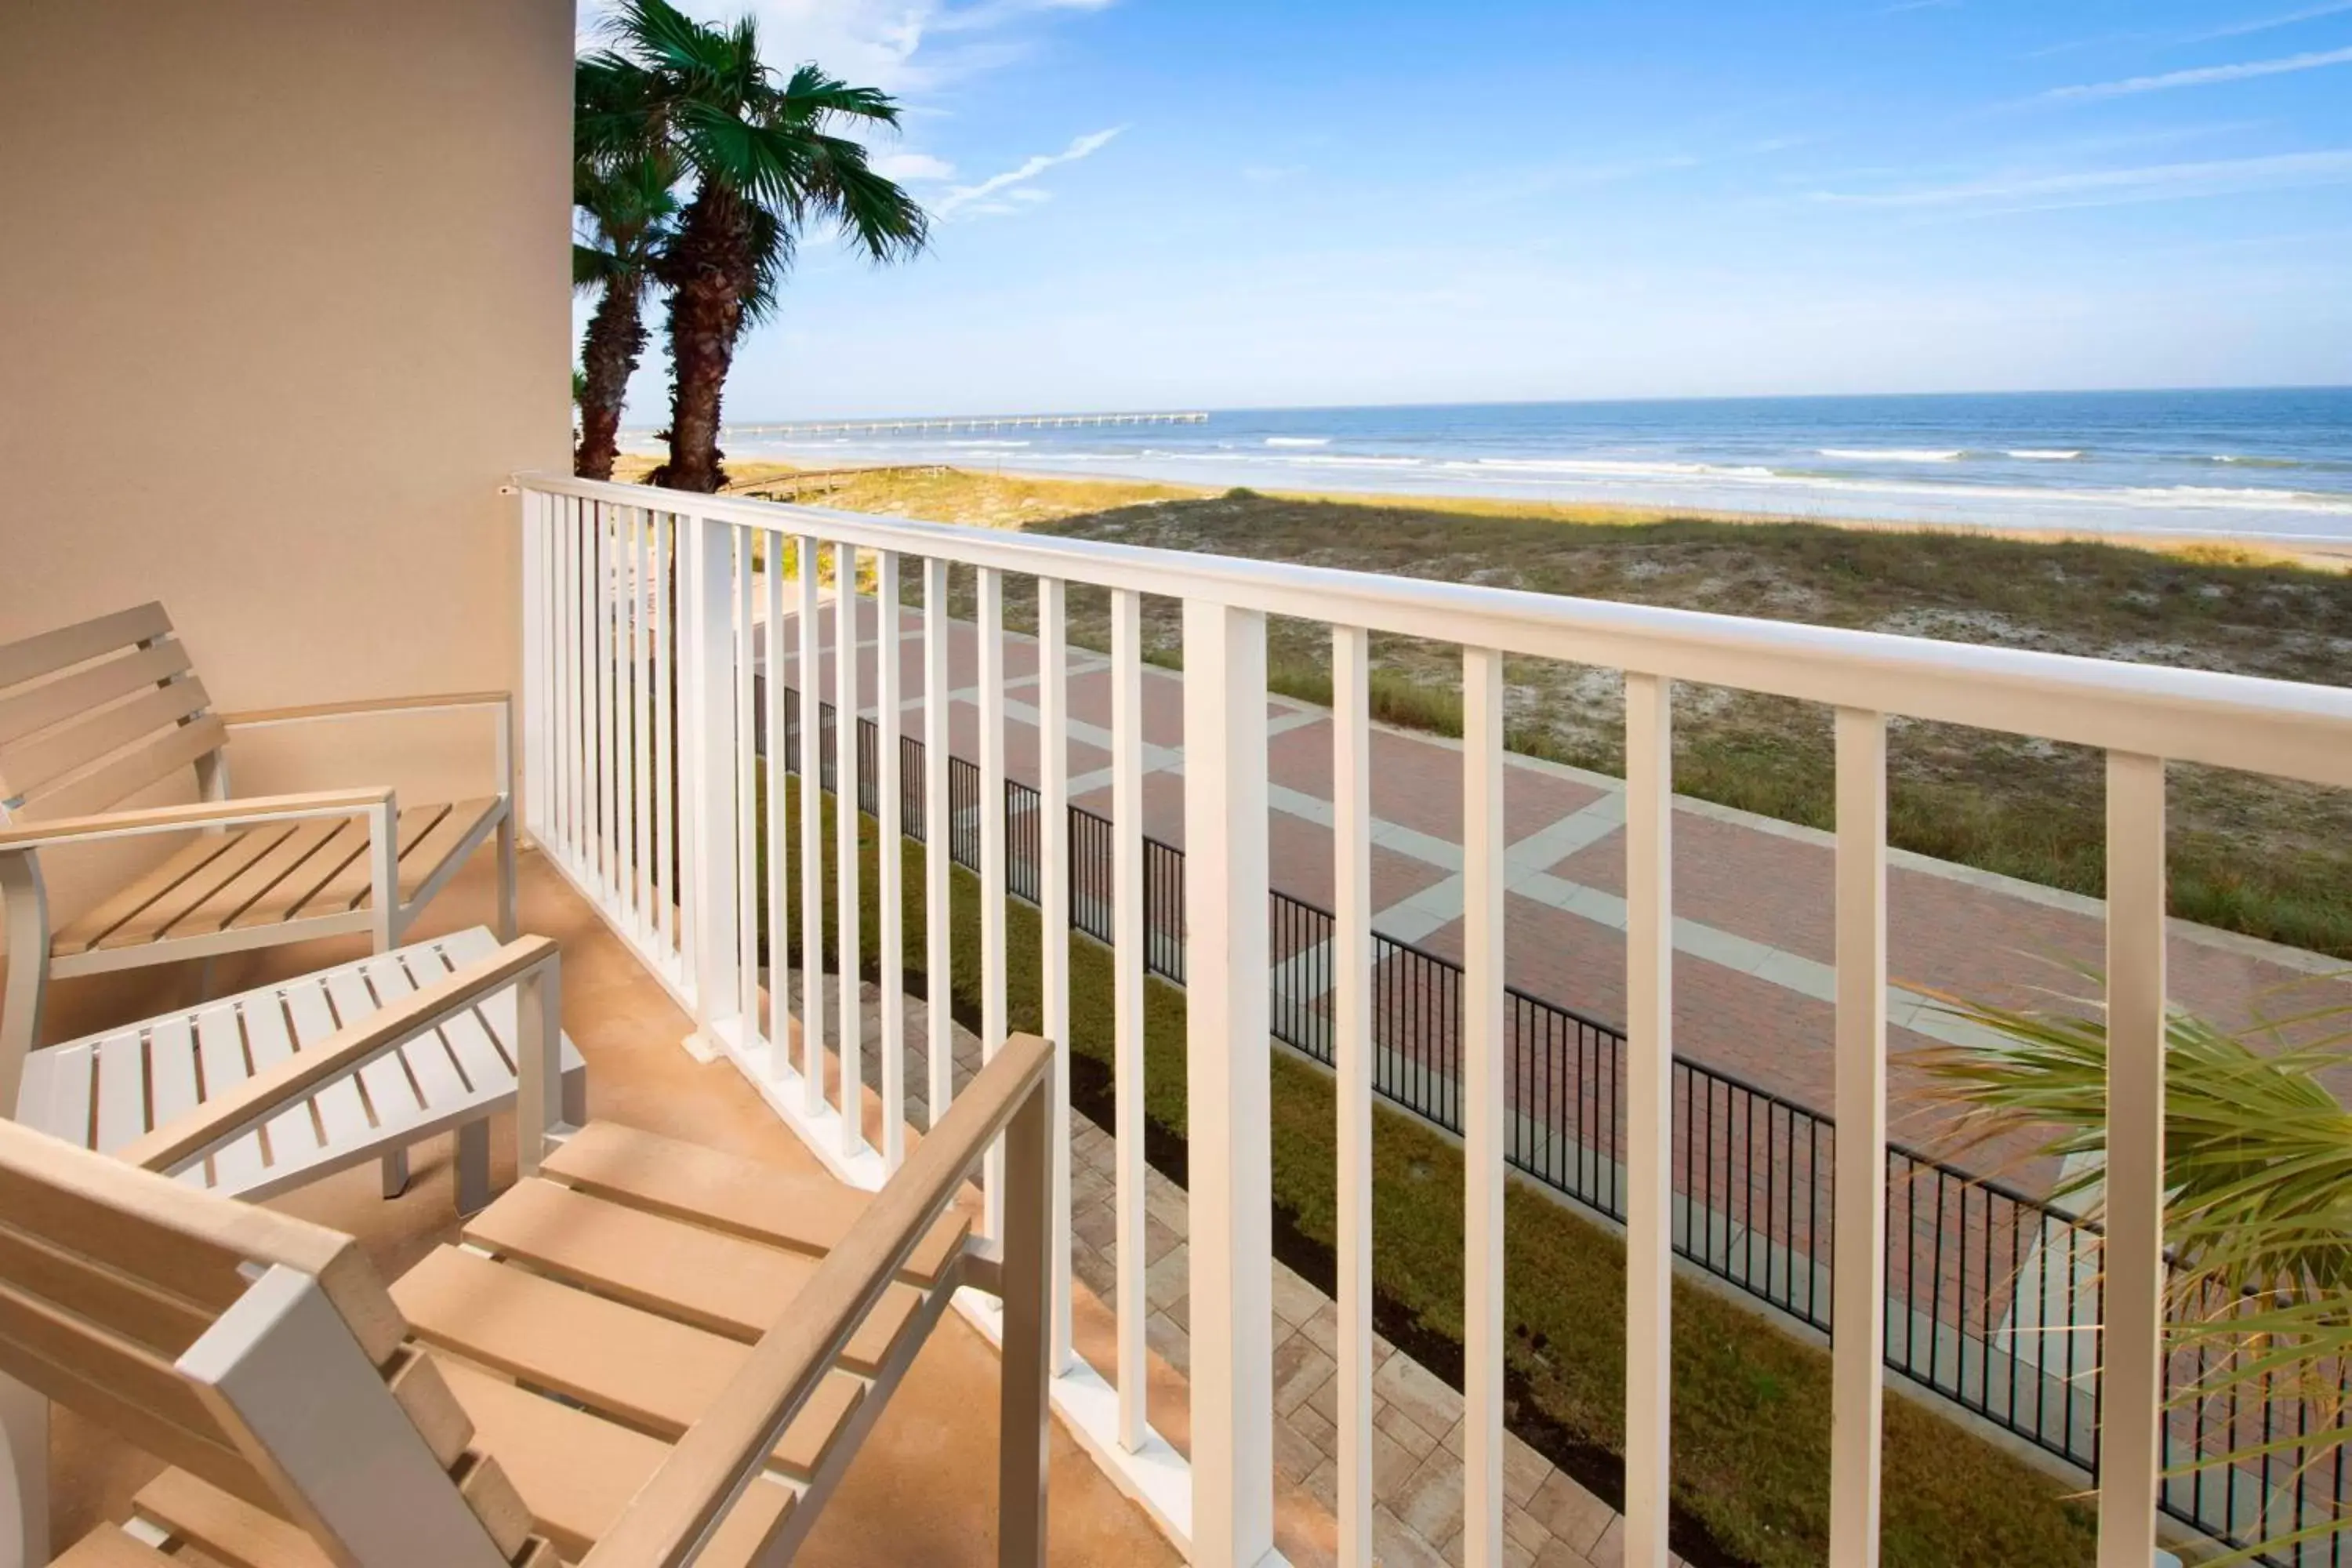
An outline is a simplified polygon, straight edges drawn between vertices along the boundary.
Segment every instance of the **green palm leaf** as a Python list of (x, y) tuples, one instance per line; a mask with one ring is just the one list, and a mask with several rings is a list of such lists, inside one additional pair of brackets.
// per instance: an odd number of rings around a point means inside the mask
[[(2271, 1402), (2305, 1407), (2294, 1435), (2192, 1456), (2175, 1473), (2247, 1468), (2297, 1454), (2288, 1488), (2352, 1440), (2343, 1421), (2345, 1376), (2352, 1357), (2352, 1118), (2323, 1080), (2352, 1061), (2343, 1024), (2352, 1009), (2330, 1006), (2230, 1032), (2177, 1008), (2166, 1022), (2165, 1233), (2172, 1262), (2166, 1319), (2178, 1406), (2225, 1414), (2224, 1433), (2241, 1410)], [(1958, 1112), (1946, 1145), (1958, 1154), (1997, 1140), (2021, 1139), (2072, 1167), (2053, 1195), (2085, 1199), (2085, 1219), (2096, 1222), (2106, 1139), (2107, 1032), (2103, 1013), (2090, 1003), (2048, 1011), (2011, 1010), (1945, 997), (1945, 1012), (1983, 1032), (1982, 1043), (1931, 1048), (1908, 1059), (1929, 1077), (1932, 1099)], [(2328, 1523), (2273, 1535), (2213, 1562), (2236, 1563), (2333, 1532)]]

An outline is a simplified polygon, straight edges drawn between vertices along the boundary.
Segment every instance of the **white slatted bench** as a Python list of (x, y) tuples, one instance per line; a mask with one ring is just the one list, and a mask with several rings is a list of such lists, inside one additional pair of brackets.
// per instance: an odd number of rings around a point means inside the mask
[[(499, 949), (491, 931), (478, 927), (31, 1053), (24, 1070), (15, 1120), (86, 1148), (111, 1154), (233, 1087)], [(470, 1214), (488, 1202), (488, 1116), (512, 1104), (516, 1090), (516, 999), (509, 986), (435, 1031), (340, 1079), (179, 1175), (184, 1183), (257, 1201), (364, 1161), (383, 1161), (388, 1196), (405, 1180), (405, 1150), (424, 1138), (456, 1130), (458, 1207)], [(565, 1119), (574, 1126), (585, 1123), (585, 1068), (568, 1037), (562, 1043)]]

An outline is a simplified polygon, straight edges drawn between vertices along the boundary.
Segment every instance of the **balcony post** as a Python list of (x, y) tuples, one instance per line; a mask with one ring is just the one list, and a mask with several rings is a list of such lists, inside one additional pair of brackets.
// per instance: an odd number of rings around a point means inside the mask
[(1253, 1568), (1272, 1551), (1272, 1348), (1267, 765), (1264, 615), (1190, 600), (1183, 612), (1188, 1025), (1192, 1561), (1199, 1568)]
[(1885, 1003), (1885, 721), (1875, 711), (1841, 708), (1835, 717), (1836, 1160), (1833, 1177), (1832, 1426), (1830, 1563), (1836, 1568), (1875, 1568), (1879, 1558), (1885, 1304), (1886, 1157)]
[(2165, 763), (2159, 757), (2109, 753), (2106, 815), (2107, 1138), (2097, 1563), (2100, 1568), (2134, 1568), (2152, 1561), (2161, 1470), (2164, 1162), (2167, 939)]
[(689, 552), (683, 584), (687, 728), (678, 750), (690, 780), (686, 790), (688, 895), (692, 901), (696, 1027), (692, 1047), (701, 1055), (718, 1050), (719, 1026), (740, 1017), (735, 828), (738, 819), (734, 681), (731, 525), (706, 519), (680, 519)]
[(1672, 1062), (1673, 988), (1671, 680), (1654, 674), (1628, 672), (1626, 679), (1626, 840), (1628, 1004), (1625, 1125), (1627, 1290), (1625, 1568), (1664, 1568), (1667, 1561), (1671, 1384)]

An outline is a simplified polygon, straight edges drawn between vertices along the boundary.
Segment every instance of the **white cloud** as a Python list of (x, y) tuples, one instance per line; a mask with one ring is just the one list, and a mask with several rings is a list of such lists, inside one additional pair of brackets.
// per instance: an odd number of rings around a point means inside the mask
[(982, 0), (978, 3), (957, 9), (940, 11), (930, 20), (932, 30), (941, 32), (971, 31), (993, 27), (1028, 14), (1058, 11), (1093, 12), (1109, 8), (1115, 0)]
[(1816, 193), (1814, 200), (1845, 205), (1926, 209), (1968, 206), (2061, 206), (2196, 198), (2352, 181), (2352, 148), (2246, 158), (2013, 176), (1870, 194)]
[(895, 151), (873, 154), (869, 161), (874, 170), (887, 178), (903, 183), (943, 182), (953, 178), (955, 172), (953, 164), (932, 154), (917, 152)]
[[(1018, 31), (1018, 25), (1054, 14), (1104, 10), (1113, 0), (987, 0), (955, 7), (939, 0), (677, 0), (683, 10), (702, 20), (726, 23), (748, 12), (756, 19), (770, 63), (783, 67), (814, 59), (838, 78), (899, 95), (917, 94), (1012, 63), (1027, 52), (1019, 39), (983, 36)], [(609, 0), (588, 0), (582, 7), (578, 36), (583, 47), (602, 47)], [(942, 37), (956, 40), (941, 47)]]
[(2181, 88), (2217, 84), (2352, 63), (2352, 47), (2270, 59), (2192, 68), (2116, 81), (2060, 87), (2039, 96), (2046, 101), (2102, 100)]
[(1013, 169), (972, 184), (954, 187), (933, 205), (934, 214), (944, 218), (961, 212), (970, 216), (1000, 216), (1020, 209), (1003, 195), (1053, 168), (1087, 158), (1116, 138), (1126, 127), (1115, 127), (1076, 137), (1062, 153), (1033, 156)]

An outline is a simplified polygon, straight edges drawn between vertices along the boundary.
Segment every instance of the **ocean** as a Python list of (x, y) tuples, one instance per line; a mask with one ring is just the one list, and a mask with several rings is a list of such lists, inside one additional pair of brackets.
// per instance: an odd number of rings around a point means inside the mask
[(1015, 471), (1160, 479), (1208, 486), (1612, 502), (1774, 515), (2303, 541), (2352, 541), (2352, 387), (2181, 391), (1925, 395), (1223, 410), (1194, 425), (776, 437), (730, 431), (727, 452), (823, 466), (938, 462)]

